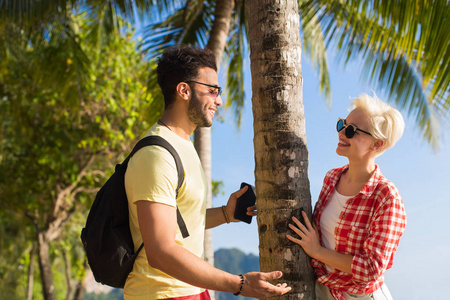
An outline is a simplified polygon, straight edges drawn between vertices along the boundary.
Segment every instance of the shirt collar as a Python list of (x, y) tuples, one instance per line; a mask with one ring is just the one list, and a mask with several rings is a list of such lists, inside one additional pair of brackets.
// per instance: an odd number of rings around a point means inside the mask
[[(364, 195), (369, 196), (374, 192), (376, 187), (377, 187), (378, 183), (383, 177), (383, 176), (377, 164), (375, 164), (375, 170), (372, 175), (363, 187), (359, 193)], [(332, 184), (336, 185), (338, 181), (342, 174), (348, 170), (349, 166), (348, 164), (338, 169), (338, 176), (336, 176), (335, 182)]]

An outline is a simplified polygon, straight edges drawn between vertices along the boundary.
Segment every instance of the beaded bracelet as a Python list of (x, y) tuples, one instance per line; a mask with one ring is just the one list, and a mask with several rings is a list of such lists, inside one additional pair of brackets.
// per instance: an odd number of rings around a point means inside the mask
[(240, 273), (241, 283), (240, 290), (236, 293), (234, 293), (235, 296), (239, 296), (243, 290), (244, 285), (245, 281), (244, 276), (241, 274)]
[(226, 221), (226, 223), (230, 223), (230, 221), (228, 215), (226, 211), (226, 206), (223, 205), (222, 208), (223, 213)]

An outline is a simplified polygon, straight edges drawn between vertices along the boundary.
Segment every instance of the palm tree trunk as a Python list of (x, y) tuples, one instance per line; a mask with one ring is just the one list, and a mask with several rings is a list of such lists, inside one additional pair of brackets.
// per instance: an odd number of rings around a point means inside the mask
[(53, 278), (52, 274), (50, 258), (49, 251), (49, 241), (47, 240), (45, 232), (39, 231), (37, 234), (38, 253), (38, 257), (42, 287), (43, 295), (45, 300), (56, 300), (55, 289), (53, 282)]
[[(207, 203), (207, 208), (212, 207), (212, 189), (211, 166), (211, 129), (206, 127), (201, 128), (197, 128), (194, 133), (194, 145), (200, 158), (207, 181), (208, 186)], [(204, 258), (210, 265), (214, 265), (214, 253), (212, 243), (212, 231), (206, 229), (204, 239)]]
[(287, 240), (286, 235), (289, 231), (288, 224), (293, 216), (299, 217), (302, 209), (311, 216), (311, 205), (308, 175), (308, 157), (302, 92), (301, 45), (299, 27), (298, 2), (294, 0), (281, 1), (269, 0), (248, 0), (247, 7), (249, 26), (250, 55), (252, 79), (252, 105), (254, 120), (255, 178), (258, 212), (257, 220), (260, 240), (260, 271), (282, 270), (284, 275), (280, 282), (286, 282), (293, 288), (291, 292), (276, 299), (315, 299), (313, 271), (308, 257), (299, 246)]
[[(231, 17), (234, 6), (234, 0), (218, 0), (216, 4), (214, 24), (213, 25), (207, 47), (209, 49), (215, 54), (216, 58), (217, 67), (220, 68), (221, 60), (226, 43), (226, 39), (228, 35)], [(212, 188), (211, 165), (211, 129), (204, 127), (202, 128), (197, 128), (194, 133), (194, 145), (201, 160), (208, 184), (207, 207), (208, 208), (212, 207)], [(204, 249), (205, 247), (205, 259), (209, 264), (214, 265), (214, 253), (212, 243), (212, 231), (208, 229), (205, 233)], [(214, 293), (210, 293), (213, 300), (214, 298)]]

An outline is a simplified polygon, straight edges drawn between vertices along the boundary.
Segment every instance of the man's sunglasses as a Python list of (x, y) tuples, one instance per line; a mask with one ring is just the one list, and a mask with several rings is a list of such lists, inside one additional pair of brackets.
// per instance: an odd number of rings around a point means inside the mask
[(189, 81), (184, 81), (187, 83), (195, 83), (206, 86), (213, 88), (217, 90), (217, 93), (212, 93), (216, 98), (222, 94), (223, 90), (221, 87), (204, 83), (196, 81), (191, 80)]
[(339, 118), (336, 126), (337, 132), (339, 132), (344, 129), (345, 129), (345, 136), (350, 139), (354, 136), (357, 131), (359, 131), (367, 134), (373, 137), (373, 135), (372, 134), (368, 132), (358, 128), (356, 125), (352, 124), (347, 125), (345, 119), (341, 119)]

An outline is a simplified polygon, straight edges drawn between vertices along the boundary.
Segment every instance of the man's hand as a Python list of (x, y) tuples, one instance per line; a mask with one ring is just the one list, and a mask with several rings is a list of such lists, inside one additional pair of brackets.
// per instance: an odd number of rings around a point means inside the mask
[[(237, 199), (241, 196), (247, 191), (248, 187), (249, 186), (244, 186), (244, 187), (237, 191), (231, 194), (227, 203), (226, 207), (226, 211), (231, 222), (240, 222), (240, 220), (234, 218), (234, 214), (236, 207)], [(257, 214), (257, 207), (258, 206), (254, 205), (247, 208), (247, 215), (250, 216), (256, 216)]]
[(288, 287), (286, 283), (274, 285), (267, 281), (282, 278), (282, 272), (278, 271), (268, 273), (258, 272), (254, 272), (248, 273), (244, 275), (244, 285), (241, 294), (243, 296), (251, 297), (259, 299), (278, 295), (282, 295), (290, 291), (292, 287)]

